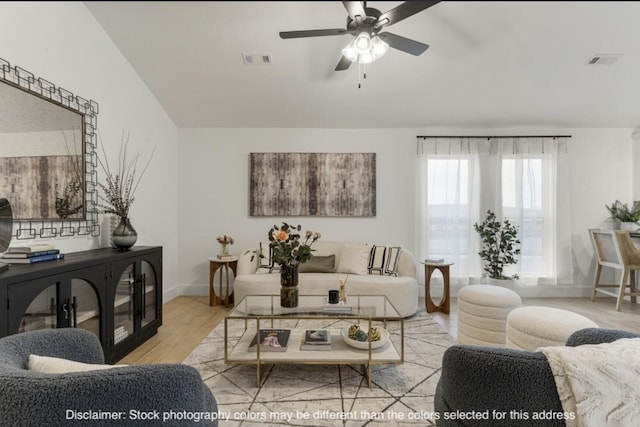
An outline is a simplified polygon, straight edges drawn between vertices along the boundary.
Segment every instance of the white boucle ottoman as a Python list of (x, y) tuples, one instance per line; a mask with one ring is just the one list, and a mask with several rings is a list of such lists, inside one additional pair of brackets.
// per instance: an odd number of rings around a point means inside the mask
[(513, 310), (507, 318), (506, 341), (507, 348), (534, 351), (540, 347), (551, 346), (563, 346), (568, 338), (572, 333), (581, 329), (599, 327), (593, 321), (581, 315), (566, 310), (541, 306), (528, 306)]
[(517, 293), (509, 289), (492, 285), (471, 285), (463, 288), (458, 292), (457, 302), (458, 312), (458, 332), (457, 339), (459, 343), (472, 345), (498, 347), (504, 347), (506, 336), (506, 320), (509, 313), (514, 309), (522, 306), (522, 300)]

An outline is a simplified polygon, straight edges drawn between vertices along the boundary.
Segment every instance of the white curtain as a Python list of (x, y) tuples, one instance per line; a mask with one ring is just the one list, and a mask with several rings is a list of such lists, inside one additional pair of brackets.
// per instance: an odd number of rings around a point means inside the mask
[(472, 139), (433, 138), (418, 141), (418, 155), (417, 210), (416, 243), (418, 259), (441, 258), (454, 263), (450, 270), (451, 285), (467, 285), (473, 277), (479, 277), (481, 269), (480, 259), (477, 255), (478, 244), (473, 225), (477, 220), (480, 207), (481, 153), (483, 145)]
[(568, 182), (566, 138), (537, 137), (497, 138), (484, 137), (446, 138), (422, 138), (418, 139), (417, 227), (416, 244), (419, 259), (442, 258), (455, 263), (451, 268), (452, 284), (462, 285), (481, 281), (483, 270), (479, 255), (480, 241), (472, 225), (483, 220), (488, 209), (494, 211), (499, 218), (507, 218), (518, 225), (522, 242), (522, 254), (518, 264), (507, 269), (504, 274), (518, 274), (525, 285), (568, 283), (571, 279), (570, 237), (569, 230)]

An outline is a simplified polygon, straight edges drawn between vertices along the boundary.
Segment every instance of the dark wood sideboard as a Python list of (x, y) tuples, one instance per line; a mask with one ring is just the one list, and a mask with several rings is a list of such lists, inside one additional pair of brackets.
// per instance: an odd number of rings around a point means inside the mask
[(115, 363), (142, 343), (157, 333), (158, 327), (162, 325), (162, 247), (135, 246), (127, 251), (106, 248), (69, 253), (61, 260), (31, 264), (14, 264), (0, 274), (0, 300), (5, 301), (0, 306), (0, 337), (36, 329), (67, 327), (76, 327), (89, 330), (98, 336), (102, 345), (107, 363)]

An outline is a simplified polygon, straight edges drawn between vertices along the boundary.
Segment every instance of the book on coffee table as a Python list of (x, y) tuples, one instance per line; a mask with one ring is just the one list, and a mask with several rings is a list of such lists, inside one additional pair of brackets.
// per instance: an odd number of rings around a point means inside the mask
[[(291, 333), (291, 329), (260, 329), (260, 352), (283, 352), (287, 350), (289, 337)], [(258, 338), (257, 340), (257, 333), (249, 345), (249, 351), (256, 351)]]
[(330, 331), (326, 329), (321, 329), (319, 330), (306, 330), (304, 335), (300, 349), (302, 350), (321, 351), (327, 351), (331, 350), (331, 338)]
[(321, 329), (319, 330), (306, 330), (304, 337), (304, 344), (315, 345), (331, 345), (331, 338), (330, 331), (326, 329)]

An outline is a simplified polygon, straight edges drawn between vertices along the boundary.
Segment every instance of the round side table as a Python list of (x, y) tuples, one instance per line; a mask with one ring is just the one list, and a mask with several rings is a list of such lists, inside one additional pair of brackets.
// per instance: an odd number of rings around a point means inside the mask
[[(229, 270), (233, 271), (234, 277), (237, 273), (237, 268), (238, 256), (227, 259), (219, 259), (216, 257), (210, 257), (209, 292), (210, 299), (209, 306), (222, 305), (228, 306), (233, 303), (233, 293), (229, 291), (230, 280), (229, 277)], [(219, 277), (219, 295), (216, 294), (216, 290), (214, 286), (214, 277), (217, 270), (221, 269)], [(226, 289), (223, 289), (223, 275), (225, 278)]]
[[(428, 313), (435, 312), (441, 312), (446, 314), (450, 314), (450, 278), (449, 267), (455, 263), (444, 262), (440, 263), (430, 262), (420, 262), (425, 265), (425, 297), (426, 309)], [(440, 271), (443, 277), (443, 296), (440, 304), (436, 305), (433, 301), (431, 297), (430, 283), (432, 274), (436, 269)]]

